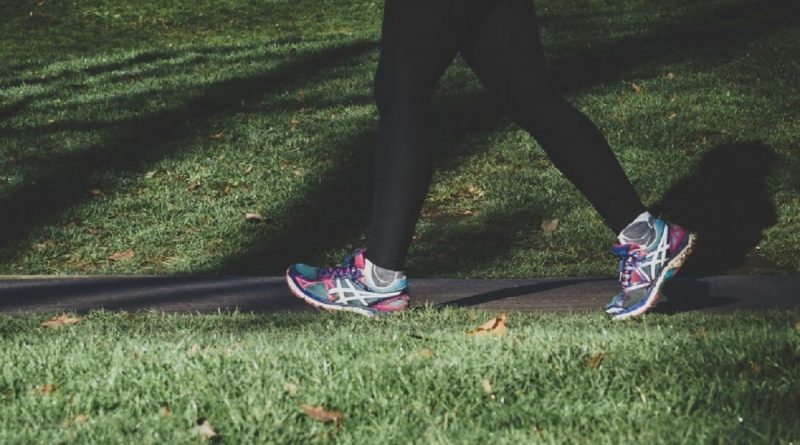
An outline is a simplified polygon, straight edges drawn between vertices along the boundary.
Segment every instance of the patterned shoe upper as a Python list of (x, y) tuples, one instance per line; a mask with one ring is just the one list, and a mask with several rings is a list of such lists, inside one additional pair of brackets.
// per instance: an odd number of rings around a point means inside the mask
[(354, 254), (346, 256), (341, 265), (327, 268), (318, 268), (303, 264), (297, 264), (293, 266), (296, 273), (293, 278), (306, 294), (321, 302), (327, 302), (345, 305), (358, 305), (366, 307), (374, 306), (384, 300), (401, 295), (406, 288), (406, 279), (399, 280), (387, 289), (383, 289), (379, 292), (369, 288), (364, 283), (364, 276), (363, 272), (365, 261), (363, 249), (359, 249)]
[(646, 295), (650, 286), (658, 279), (664, 267), (687, 242), (687, 232), (682, 228), (673, 224), (669, 224), (662, 220), (654, 219), (654, 225), (657, 235), (652, 243), (648, 246), (644, 247), (634, 243), (626, 244), (616, 243), (611, 252), (620, 258), (619, 272), (619, 280), (621, 287), (621, 291), (606, 307), (606, 311), (611, 313), (620, 311), (634, 304)]

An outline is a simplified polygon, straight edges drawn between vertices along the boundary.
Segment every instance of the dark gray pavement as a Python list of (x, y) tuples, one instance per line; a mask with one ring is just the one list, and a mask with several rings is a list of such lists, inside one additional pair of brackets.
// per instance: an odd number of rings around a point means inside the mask
[[(82, 312), (100, 308), (130, 311), (154, 309), (167, 312), (204, 313), (236, 309), (264, 313), (292, 310), (313, 310), (290, 293), (282, 277), (167, 277), (161, 276), (139, 277), (132, 276), (74, 277), (0, 277), (0, 313), (73, 311)], [(573, 311), (597, 311), (615, 292), (618, 285), (613, 278), (540, 278), (536, 279), (412, 279), (409, 284), (414, 305), (445, 305), (493, 310), (546, 311), (552, 312)], [(670, 300), (659, 307), (668, 312), (694, 310), (721, 312), (741, 309), (800, 308), (800, 274), (764, 276), (719, 276), (699, 278), (678, 277), (670, 282), (665, 291)]]

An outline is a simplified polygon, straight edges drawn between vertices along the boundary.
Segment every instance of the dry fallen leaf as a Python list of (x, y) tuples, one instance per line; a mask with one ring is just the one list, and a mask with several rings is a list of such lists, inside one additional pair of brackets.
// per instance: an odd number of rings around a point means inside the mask
[(198, 344), (197, 345), (196, 343), (192, 345), (189, 350), (189, 355), (196, 355), (199, 351), (200, 353), (201, 348)]
[(492, 394), (492, 390), (493, 390), (492, 386), (489, 380), (485, 378), (481, 380), (481, 382), (484, 392), (488, 394)]
[(290, 382), (286, 382), (283, 386), (284, 391), (290, 396), (293, 396), (297, 394), (298, 388), (296, 384)]
[(750, 366), (750, 370), (753, 375), (757, 376), (761, 374), (763, 370), (763, 366), (761, 363), (757, 362), (751, 362)]
[(41, 322), (40, 325), (46, 328), (53, 329), (58, 328), (62, 326), (74, 324), (80, 322), (83, 318), (67, 314), (63, 314)]
[(219, 131), (221, 132), (214, 133), (209, 136), (209, 138), (213, 140), (217, 140), (222, 138), (224, 134), (224, 131)]
[(196, 429), (199, 434), (205, 438), (211, 440), (219, 440), (220, 436), (213, 430), (209, 422), (206, 418), (201, 417), (197, 419)]
[(541, 226), (542, 231), (546, 233), (550, 233), (554, 231), (558, 228), (559, 224), (559, 218), (554, 218), (556, 219), (552, 219), (544, 220), (541, 224), (540, 228)]
[(419, 350), (416, 355), (421, 358), (432, 358), (435, 354), (433, 350), (428, 348), (424, 348), (420, 350)]
[(631, 83), (631, 89), (637, 94), (641, 94), (642, 92), (642, 86), (639, 85), (635, 83)]
[(73, 422), (76, 424), (84, 423), (88, 421), (88, 416), (83, 414), (78, 414), (73, 418)]
[(290, 121), (291, 128), (292, 130), (296, 129), (299, 125), (301, 120), (294, 118)]
[(673, 80), (675, 76), (674, 75), (672, 72), (668, 72), (666, 76), (666, 79), (669, 80)]
[(677, 118), (677, 114), (676, 112), (672, 112), (668, 117), (669, 120), (670, 118), (670, 120), (675, 118), (676, 116)]
[(167, 417), (171, 415), (171, 410), (170, 412), (169, 404), (166, 402), (162, 402), (159, 409), (159, 415), (163, 417)]
[(501, 336), (507, 333), (506, 321), (507, 317), (505, 313), (503, 313), (488, 321), (477, 328), (474, 331), (468, 332), (468, 335), (476, 336), (491, 335)]
[(304, 404), (301, 404), (300, 407), (304, 412), (308, 416), (315, 420), (326, 423), (333, 422), (337, 422), (341, 421), (344, 417), (341, 412), (333, 410), (328, 410), (322, 406), (312, 406)]
[(150, 179), (154, 177), (157, 171), (153, 170), (151, 171), (146, 172), (144, 176), (146, 179)]
[(45, 395), (52, 394), (56, 389), (55, 385), (51, 384), (43, 384), (36, 388), (39, 393)]
[(604, 352), (600, 352), (586, 358), (586, 363), (588, 367), (596, 369), (600, 367), (604, 359)]
[(798, 320), (795, 324), (795, 329), (799, 334), (800, 332), (800, 320)]
[(114, 253), (108, 257), (109, 260), (114, 261), (125, 261), (129, 260), (133, 258), (135, 254), (132, 250), (126, 250), (128, 251), (123, 251)]
[(245, 220), (249, 222), (260, 223), (265, 221), (266, 219), (265, 217), (257, 213), (246, 213), (245, 216)]
[(194, 182), (190, 184), (186, 189), (187, 192), (191, 192), (201, 187), (201, 183), (199, 182)]
[(251, 164), (247, 166), (244, 172), (246, 174), (248, 174), (252, 172), (254, 168), (255, 167)]

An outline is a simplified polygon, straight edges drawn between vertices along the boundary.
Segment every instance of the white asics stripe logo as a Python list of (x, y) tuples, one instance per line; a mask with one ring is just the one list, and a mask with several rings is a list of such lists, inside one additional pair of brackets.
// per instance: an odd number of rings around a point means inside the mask
[(401, 294), (400, 291), (389, 293), (378, 293), (366, 291), (357, 287), (349, 280), (345, 280), (338, 278), (334, 281), (335, 285), (328, 290), (328, 294), (335, 298), (335, 303), (346, 304), (354, 300), (358, 300), (361, 305), (368, 306), (367, 298), (386, 298), (396, 296)]
[[(665, 227), (656, 250), (647, 255), (644, 259), (648, 260), (637, 265), (636, 270), (639, 275), (644, 278), (647, 282), (651, 282), (657, 275), (657, 267), (662, 265), (668, 261), (669, 240), (668, 233), (668, 227)], [(645, 270), (649, 266), (649, 273)]]

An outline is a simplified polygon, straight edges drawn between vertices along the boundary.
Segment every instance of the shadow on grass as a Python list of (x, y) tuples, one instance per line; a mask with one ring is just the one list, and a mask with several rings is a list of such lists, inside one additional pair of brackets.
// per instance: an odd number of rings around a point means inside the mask
[(693, 173), (674, 185), (653, 208), (667, 219), (682, 225), (699, 234), (699, 241), (695, 251), (683, 268), (682, 275), (712, 275), (726, 273), (743, 264), (762, 237), (762, 232), (777, 222), (776, 210), (766, 187), (765, 180), (772, 170), (776, 157), (773, 149), (761, 142), (745, 142), (715, 147), (704, 156)]
[[(348, 63), (352, 58), (375, 49), (375, 42), (360, 41), (309, 55), (300, 55), (274, 71), (261, 76), (229, 80), (213, 85), (180, 109), (163, 112), (125, 123), (125, 136), (108, 141), (79, 153), (64, 155), (51, 161), (57, 166), (53, 171), (10, 193), (0, 203), (0, 213), (7, 216), (0, 224), (0, 249), (23, 237), (34, 227), (47, 223), (55, 216), (87, 200), (92, 175), (100, 171), (145, 171), (148, 164), (177, 153), (182, 141), (192, 137), (195, 128), (238, 108), (240, 98), (299, 87), (310, 80), (302, 74)], [(355, 239), (366, 228), (370, 198), (363, 191), (371, 189), (369, 176), (374, 129), (367, 129), (353, 135), (347, 147), (340, 147), (343, 155), (357, 158), (300, 193), (284, 212), (293, 216), (283, 223), (281, 233), (254, 240), (253, 248), (226, 257), (224, 264), (206, 272), (282, 273), (286, 266), (296, 261), (317, 258), (319, 252)], [(669, 54), (669, 62), (685, 57), (694, 50), (717, 50), (720, 46), (739, 47), (743, 41), (772, 30), (776, 19), (779, 27), (796, 23), (797, 15), (789, 12), (791, 1), (758, 2), (763, 12), (752, 26), (743, 31), (732, 27), (714, 28), (714, 16), (698, 20), (687, 15), (684, 23), (668, 23), (641, 36), (612, 42), (599, 49), (588, 50), (576, 57), (555, 59), (556, 72), (564, 73), (562, 85), (572, 90), (598, 83)], [(463, 126), (455, 126), (443, 136), (449, 145), (456, 145), (467, 133), (476, 134), (494, 128), (502, 121), (499, 115), (475, 122), (474, 114), (488, 102), (482, 97), (470, 98), (467, 108), (454, 110), (446, 105), (436, 112), (454, 112), (448, 117), (465, 122)], [(717, 12), (728, 19), (746, 19), (756, 5), (751, 1), (720, 8)], [(492, 252), (475, 259), (480, 262), (504, 255), (513, 245), (514, 237), (494, 242)], [(500, 211), (496, 217), (468, 229), (466, 237), (479, 235), (503, 216)], [(129, 63), (154, 61), (165, 55), (158, 51), (133, 57)], [(604, 64), (605, 69), (580, 69), (583, 63), (591, 65)], [(94, 68), (98, 73), (117, 68), (112, 65)], [(352, 199), (352, 193), (359, 193), (362, 199)], [(455, 154), (470, 155), (469, 149)], [(741, 245), (755, 245), (751, 240)], [(665, 205), (674, 202), (665, 198)]]
[(282, 91), (304, 84), (310, 75), (347, 62), (351, 58), (375, 49), (375, 43), (370, 41), (354, 41), (299, 55), (260, 76), (227, 80), (212, 85), (178, 109), (167, 110), (125, 122), (120, 136), (78, 152), (64, 154), (48, 159), (51, 170), (28, 181), (23, 185), (10, 191), (0, 202), (0, 249), (5, 248), (26, 235), (33, 227), (46, 223), (63, 212), (84, 202), (89, 198), (87, 191), (96, 173), (109, 170), (119, 172), (145, 171), (148, 165), (160, 159), (180, 152), (183, 142), (195, 136), (195, 128), (208, 128), (209, 121), (240, 109), (242, 98)]

